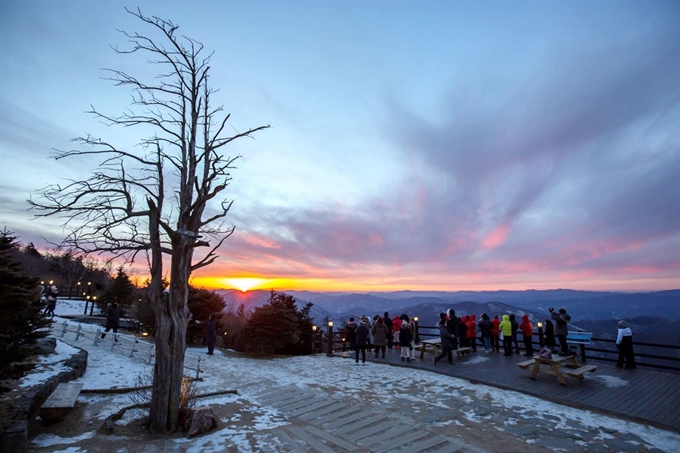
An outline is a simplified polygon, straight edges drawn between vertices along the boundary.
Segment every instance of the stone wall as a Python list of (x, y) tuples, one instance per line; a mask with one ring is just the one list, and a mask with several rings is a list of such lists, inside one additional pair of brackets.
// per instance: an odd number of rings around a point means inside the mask
[[(8, 419), (3, 421), (0, 431), (0, 452), (7, 453), (23, 453), (29, 451), (28, 438), (28, 420), (39, 408), (60, 383), (71, 381), (83, 375), (86, 371), (88, 354), (86, 350), (82, 350), (64, 361), (64, 365), (70, 369), (53, 376), (39, 384), (26, 389), (22, 389), (21, 393), (14, 398), (10, 406)], [(56, 344), (56, 340), (52, 338), (52, 353)]]

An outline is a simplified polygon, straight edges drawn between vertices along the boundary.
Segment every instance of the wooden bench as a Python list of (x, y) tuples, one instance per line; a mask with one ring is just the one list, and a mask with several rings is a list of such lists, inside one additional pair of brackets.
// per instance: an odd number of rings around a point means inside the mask
[(467, 347), (461, 347), (463, 348), (459, 348), (452, 351), (457, 354), (457, 357), (462, 358), (465, 354), (469, 354), (471, 350), (471, 348)]
[(523, 369), (527, 369), (532, 366), (534, 365), (535, 361), (533, 358), (532, 359), (522, 362), (515, 364), (519, 367)]
[(563, 373), (573, 377), (577, 377), (580, 379), (584, 379), (584, 374), (588, 372), (593, 372), (597, 370), (597, 366), (591, 365), (585, 365), (575, 369), (563, 369)]
[(62, 420), (73, 408), (77, 398), (83, 387), (84, 383), (60, 383), (41, 407), (39, 411), (40, 417), (47, 422), (52, 423)]

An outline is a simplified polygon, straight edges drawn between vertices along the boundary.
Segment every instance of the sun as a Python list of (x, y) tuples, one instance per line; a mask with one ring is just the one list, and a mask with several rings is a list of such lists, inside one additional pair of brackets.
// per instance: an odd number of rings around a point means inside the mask
[(239, 290), (243, 292), (247, 292), (247, 291), (263, 284), (268, 280), (260, 278), (230, 278), (228, 279), (224, 279), (224, 282), (230, 286)]

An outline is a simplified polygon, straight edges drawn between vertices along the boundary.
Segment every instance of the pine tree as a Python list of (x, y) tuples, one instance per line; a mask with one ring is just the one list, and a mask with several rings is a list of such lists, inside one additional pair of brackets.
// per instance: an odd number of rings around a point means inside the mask
[(15, 257), (20, 245), (11, 232), (4, 230), (0, 234), (0, 369), (7, 370), (10, 363), (23, 359), (32, 353), (28, 346), (34, 344), (36, 340), (45, 336), (49, 333), (47, 328), (52, 321), (41, 315), (45, 305), (40, 301), (40, 293), (38, 289), (38, 279), (30, 277), (21, 264)]
[(270, 297), (269, 304), (256, 308), (247, 323), (242, 333), (242, 344), (245, 351), (254, 352), (289, 354), (301, 354), (309, 352), (309, 341), (311, 341), (311, 321), (308, 316), (312, 303), (307, 304), (302, 310), (298, 310), (294, 296), (272, 291)]
[(100, 300), (100, 306), (104, 307), (108, 303), (117, 302), (124, 310), (128, 310), (129, 308), (137, 298), (137, 289), (121, 265), (117, 270), (117, 275), (111, 282), (106, 289)]

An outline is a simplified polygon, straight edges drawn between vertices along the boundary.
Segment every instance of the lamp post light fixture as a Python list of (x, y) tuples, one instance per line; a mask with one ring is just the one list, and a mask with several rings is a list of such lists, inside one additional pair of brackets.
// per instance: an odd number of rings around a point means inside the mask
[(539, 346), (542, 348), (544, 345), (543, 332), (543, 325), (542, 321), (537, 323), (538, 328), (539, 342)]
[(328, 323), (328, 341), (327, 356), (330, 357), (333, 355), (333, 321), (329, 320)]
[(418, 318), (417, 316), (413, 318), (415, 331), (414, 334), (414, 342), (416, 343), (420, 343), (419, 330)]
[(312, 327), (312, 332), (311, 347), (311, 351), (313, 355), (315, 352), (315, 347), (317, 332), (317, 326), (313, 324)]

